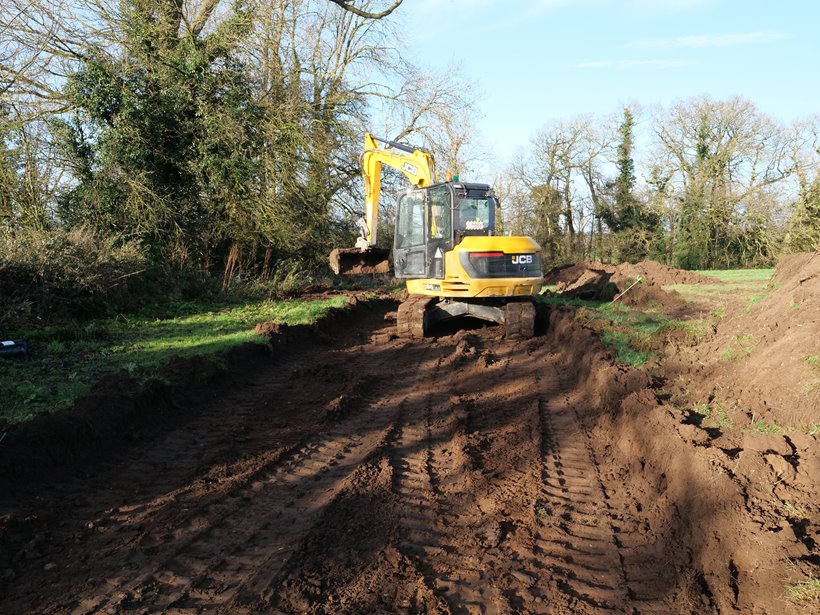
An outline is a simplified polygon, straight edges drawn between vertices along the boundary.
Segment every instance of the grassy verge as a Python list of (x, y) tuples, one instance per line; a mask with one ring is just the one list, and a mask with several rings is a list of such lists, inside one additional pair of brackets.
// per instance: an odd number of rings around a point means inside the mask
[(774, 269), (738, 269), (736, 270), (706, 270), (696, 272), (709, 277), (711, 277), (723, 282), (732, 283), (748, 283), (753, 282), (764, 283), (768, 283), (774, 273)]
[(167, 362), (170, 357), (211, 354), (245, 342), (265, 341), (254, 333), (254, 324), (265, 321), (293, 324), (307, 324), (317, 321), (330, 307), (339, 307), (346, 301), (342, 295), (328, 299), (312, 300), (257, 301), (241, 303), (175, 303), (167, 306), (160, 317), (145, 314), (78, 322), (68, 322), (62, 325), (12, 331), (7, 332), (9, 338), (27, 340), (30, 352), (25, 358), (3, 360), (0, 366), (0, 418), (13, 422), (25, 421), (41, 413), (56, 411), (71, 404), (77, 396), (87, 391), (104, 372), (125, 369), (134, 376), (142, 376), (152, 368)]
[(604, 344), (617, 351), (617, 360), (638, 367), (643, 366), (653, 355), (655, 350), (674, 338), (684, 343), (693, 344), (706, 335), (709, 326), (701, 320), (681, 320), (670, 317), (661, 311), (653, 309), (634, 309), (619, 303), (578, 300), (544, 295), (539, 300), (552, 305), (570, 305), (578, 307), (576, 318), (582, 320), (599, 333)]
[(738, 301), (747, 302), (747, 311), (756, 303), (767, 297), (773, 289), (771, 279), (774, 269), (744, 269), (742, 270), (716, 270), (699, 271), (699, 273), (716, 280), (714, 284), (680, 284), (665, 286), (664, 289), (678, 291), (687, 301), (705, 303), (715, 306), (714, 316), (720, 318), (725, 314), (727, 301)]

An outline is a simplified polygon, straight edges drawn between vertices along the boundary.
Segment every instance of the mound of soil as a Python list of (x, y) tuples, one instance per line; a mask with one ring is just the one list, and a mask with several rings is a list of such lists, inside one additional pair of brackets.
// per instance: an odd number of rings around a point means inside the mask
[(551, 285), (571, 285), (578, 281), (584, 274), (591, 271), (613, 274), (619, 274), (634, 281), (639, 276), (648, 283), (661, 286), (679, 284), (720, 283), (715, 279), (692, 271), (682, 270), (651, 260), (642, 261), (635, 264), (625, 263), (617, 266), (597, 261), (584, 260), (578, 263), (558, 266), (547, 272), (544, 277), (544, 284)]
[(635, 277), (639, 275), (653, 284), (658, 285), (691, 284), (710, 284), (721, 283), (715, 279), (693, 271), (681, 270), (652, 260), (648, 260), (633, 264), (625, 263), (617, 267), (618, 271), (628, 277)]
[(646, 308), (660, 308), (670, 315), (679, 316), (693, 314), (693, 306), (689, 305), (676, 291), (664, 290), (662, 286), (671, 284), (686, 283), (717, 282), (697, 273), (677, 269), (652, 261), (645, 261), (635, 264), (626, 263), (617, 266), (593, 261), (583, 261), (579, 263), (555, 268), (545, 275), (545, 284), (555, 284), (557, 289), (563, 296), (589, 300), (611, 301), (616, 298), (627, 305)]
[[(641, 510), (644, 523), (640, 545), (627, 535), (637, 521), (628, 514), (618, 519), (621, 539), (631, 547), (622, 560), (627, 579), (644, 566), (656, 566), (660, 575), (672, 577), (685, 561), (692, 565), (688, 573), (677, 576), (676, 589), (662, 588), (666, 595), (675, 595), (680, 612), (809, 613), (816, 602), (794, 605), (786, 599), (786, 586), (817, 577), (820, 534), (817, 499), (820, 480), (820, 448), (816, 437), (802, 434), (781, 435), (742, 431), (739, 438), (715, 437), (715, 430), (697, 426), (678, 408), (667, 403), (651, 388), (645, 373), (614, 364), (593, 334), (578, 327), (571, 311), (552, 313), (549, 335), (555, 346), (575, 351), (569, 363), (579, 366), (584, 384), (570, 397), (573, 407), (584, 409), (578, 418), (590, 427), (591, 443), (606, 477), (618, 483), (618, 487), (608, 494), (606, 506), (619, 510)], [(659, 589), (648, 577), (636, 590), (637, 597), (648, 602)], [(794, 279), (806, 279), (804, 268)]]
[(747, 415), (752, 422), (763, 421), (769, 424), (800, 426), (812, 425), (818, 422), (817, 410), (820, 406), (820, 278), (820, 252), (790, 255), (777, 264), (767, 295), (759, 300), (735, 306), (718, 325), (715, 336), (670, 363), (670, 367), (695, 376), (708, 395)]
[(544, 285), (568, 284), (576, 281), (584, 273), (591, 269), (603, 269), (604, 264), (586, 260), (576, 263), (566, 264), (554, 267), (545, 273), (543, 281)]

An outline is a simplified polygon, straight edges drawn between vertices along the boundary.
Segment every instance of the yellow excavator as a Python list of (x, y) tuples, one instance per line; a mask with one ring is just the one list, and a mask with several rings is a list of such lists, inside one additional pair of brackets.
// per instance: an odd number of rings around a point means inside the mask
[(540, 245), (530, 237), (497, 235), (498, 200), (488, 184), (460, 182), (457, 177), (438, 182), (433, 156), (428, 151), (366, 134), (361, 164), (365, 188), (365, 218), (359, 222), (361, 233), (354, 248), (334, 249), (330, 255), (330, 265), (336, 274), (388, 273), (388, 250), (376, 248), (382, 164), (386, 164), (404, 174), (413, 186), (400, 196), (397, 203), (393, 255), (395, 277), (406, 280), (409, 298), (400, 305), (397, 314), (397, 329), (400, 337), (423, 337), (435, 323), (448, 319), (467, 316), (502, 324), (508, 337), (533, 337), (536, 313), (534, 298), (540, 291), (543, 279)]

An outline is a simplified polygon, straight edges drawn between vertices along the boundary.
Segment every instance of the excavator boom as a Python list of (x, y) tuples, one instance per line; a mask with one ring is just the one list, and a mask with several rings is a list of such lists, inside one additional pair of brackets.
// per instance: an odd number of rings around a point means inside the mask
[[(389, 272), (389, 250), (375, 247), (377, 237), (379, 201), (381, 190), (381, 166), (385, 164), (403, 173), (415, 187), (425, 187), (434, 182), (436, 178), (434, 160), (429, 152), (365, 133), (365, 148), (360, 160), (365, 190), (365, 216), (359, 223), (361, 234), (353, 248), (337, 248), (330, 253), (329, 260), (331, 268), (335, 274), (359, 275), (364, 274), (380, 274)], [(379, 141), (387, 147), (383, 148), (379, 146)]]

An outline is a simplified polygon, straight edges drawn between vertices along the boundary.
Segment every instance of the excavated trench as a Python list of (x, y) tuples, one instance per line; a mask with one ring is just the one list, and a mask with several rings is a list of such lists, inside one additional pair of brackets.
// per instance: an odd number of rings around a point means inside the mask
[[(750, 556), (765, 565), (752, 524), (745, 519), (743, 491), (729, 473), (715, 470), (717, 460), (688, 441), (686, 429), (657, 398), (647, 374), (611, 364), (611, 354), (566, 311), (552, 311), (544, 335), (530, 340), (505, 340), (497, 327), (439, 331), (439, 336), (413, 342), (394, 337), (395, 300), (357, 304), (317, 329), (271, 327), (272, 352), (241, 351), (226, 359), (227, 369), (204, 378), (181, 377), (187, 368), (202, 375), (202, 362), (178, 363), (176, 382), (148, 393), (110, 382), (79, 405), (86, 430), (66, 419), (56, 427), (47, 423), (13, 434), (0, 456), (0, 613), (631, 613), (713, 613), (743, 610), (750, 599), (759, 613), (789, 613), (791, 608), (748, 563)], [(104, 428), (106, 408), (120, 423)], [(32, 463), (20, 461), (27, 449)]]

